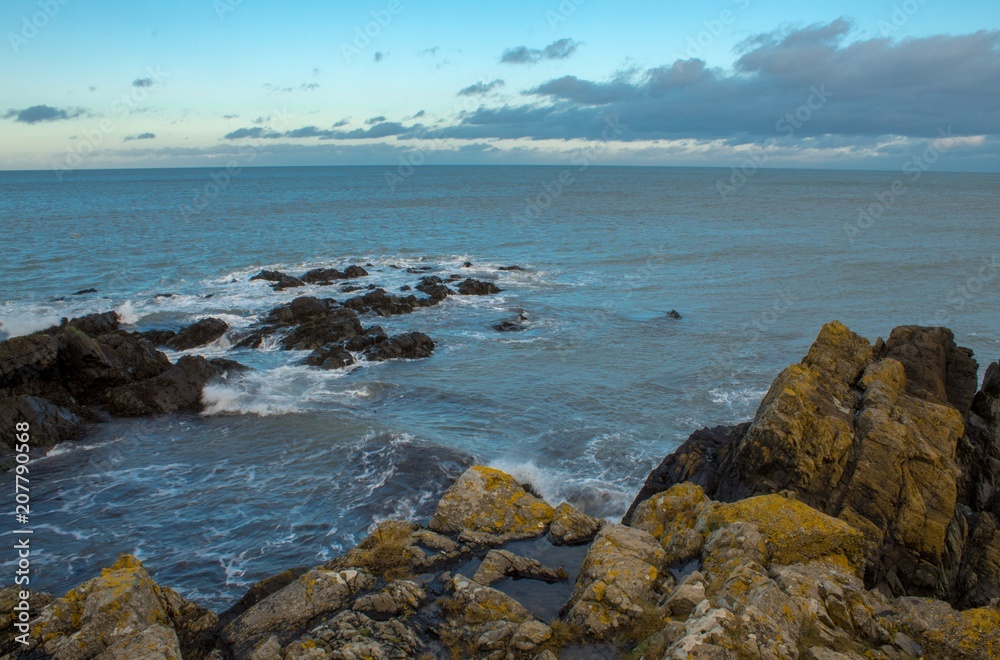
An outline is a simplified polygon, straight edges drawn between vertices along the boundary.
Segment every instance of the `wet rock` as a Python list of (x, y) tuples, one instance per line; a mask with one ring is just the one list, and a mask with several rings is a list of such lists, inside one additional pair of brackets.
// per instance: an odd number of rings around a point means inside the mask
[(462, 266), (464, 268), (471, 268), (473, 267), (473, 263), (469, 261), (465, 261)]
[(680, 319), (683, 317), (675, 310), (671, 310), (665, 315), (669, 318), (674, 319)]
[(346, 607), (357, 593), (372, 588), (375, 584), (373, 576), (353, 570), (347, 570), (339, 572), (323, 569), (313, 569), (283, 588), (254, 605), (222, 629), (221, 637), (236, 657), (248, 657), (259, 647), (274, 637), (281, 646), (304, 634), (312, 621), (322, 615), (333, 614)]
[(84, 295), (88, 294), (97, 293), (97, 289), (93, 288), (87, 288), (75, 292), (70, 295), (77, 296)]
[(550, 568), (535, 560), (522, 557), (506, 550), (490, 550), (473, 576), (473, 580), (485, 586), (489, 586), (506, 578), (525, 579), (533, 579), (551, 583), (563, 581), (567, 579), (565, 571)]
[[(214, 647), (217, 619), (214, 614), (182, 598), (172, 591), (156, 585), (138, 560), (126, 555), (96, 578), (83, 584), (47, 606), (33, 623), (30, 646), (24, 651), (45, 654), (52, 657), (85, 658), (98, 656), (112, 658), (159, 657), (176, 658), (206, 658)], [(148, 650), (150, 655), (144, 655), (140, 649)]]
[(458, 287), (458, 293), (462, 295), (489, 295), (499, 293), (503, 290), (491, 282), (484, 282), (469, 278), (463, 281)]
[(330, 313), (330, 307), (322, 300), (318, 298), (309, 296), (303, 296), (293, 300), (289, 306), (289, 310), (293, 318), (296, 323), (305, 323), (325, 319)]
[(117, 331), (119, 329), (120, 317), (117, 312), (111, 311), (107, 312), (90, 314), (82, 317), (71, 319), (67, 324), (92, 337), (98, 337), (104, 334)]
[(582, 626), (588, 636), (595, 639), (607, 639), (620, 632), (643, 615), (647, 608), (655, 605), (659, 598), (660, 583), (664, 554), (660, 545), (649, 533), (621, 525), (605, 525), (592, 544), (582, 567), (572, 596), (568, 604), (565, 619), (569, 622)]
[(223, 375), (225, 370), (211, 363), (203, 357), (187, 355), (180, 358), (177, 363), (160, 375), (132, 384), (112, 389), (107, 396), (107, 409), (114, 415), (124, 417), (132, 417), (183, 411), (198, 412), (202, 409), (201, 395), (205, 385), (212, 380)]
[(249, 281), (256, 281), (261, 280), (276, 283), (280, 282), (283, 278), (288, 277), (286, 274), (280, 271), (272, 270), (263, 270), (259, 273), (251, 277)]
[(45, 334), (35, 334), (9, 339), (0, 343), (0, 387), (13, 389), (34, 382), (52, 379), (55, 375), (57, 364), (58, 344), (54, 338)]
[(348, 351), (357, 352), (362, 352), (378, 344), (386, 342), (389, 338), (381, 326), (374, 326), (365, 330), (363, 334), (355, 336), (345, 343), (345, 347)]
[(316, 349), (306, 358), (305, 363), (309, 365), (329, 370), (344, 368), (355, 363), (354, 358), (350, 352), (338, 345), (333, 345), (329, 346), (324, 346)]
[(230, 326), (219, 318), (209, 317), (198, 321), (184, 328), (165, 343), (167, 347), (177, 351), (182, 351), (206, 345), (224, 336)]
[(527, 493), (513, 477), (496, 469), (473, 465), (444, 494), (438, 504), (436, 512), (429, 525), (432, 530), (444, 534), (454, 535), (487, 545), (498, 545), (511, 540), (540, 536), (545, 534), (555, 514), (554, 509), (543, 501)]
[(105, 402), (107, 389), (132, 384), (138, 381), (157, 377), (171, 368), (170, 361), (150, 343), (123, 332), (109, 333), (93, 339), (72, 325), (67, 325), (61, 329), (58, 336), (60, 372), (66, 386), (82, 403), (99, 404)]
[(579, 545), (590, 542), (596, 535), (604, 523), (585, 514), (568, 503), (564, 502), (555, 508), (554, 515), (549, 531), (549, 538), (555, 545)]
[(285, 276), (273, 286), (275, 291), (281, 291), (292, 288), (297, 288), (305, 286), (305, 283), (300, 279), (290, 276)]
[(499, 267), (499, 271), (522, 271), (525, 269), (518, 265), (510, 265), (508, 266), (503, 266)]
[(405, 297), (390, 295), (384, 289), (378, 288), (369, 293), (346, 300), (342, 305), (359, 313), (373, 313), (380, 316), (387, 316), (411, 313), (416, 308), (420, 306), (416, 297), (411, 295)]
[(364, 352), (364, 357), (370, 361), (383, 361), (393, 359), (417, 359), (430, 357), (435, 347), (433, 340), (425, 334), (418, 332), (413, 332), (396, 335), (385, 341), (378, 342)]
[(286, 350), (313, 350), (331, 344), (341, 343), (363, 333), (364, 330), (355, 312), (349, 309), (334, 309), (328, 315), (318, 320), (306, 322), (296, 327), (286, 336), (281, 340), (281, 347)]
[(518, 332), (526, 329), (522, 321), (503, 320), (492, 325), (493, 329), (499, 332)]
[(133, 336), (139, 339), (145, 339), (150, 342), (153, 346), (160, 347), (164, 347), (172, 339), (177, 336), (177, 332), (172, 330), (160, 329), (146, 331), (133, 333)]
[(429, 301), (435, 304), (454, 294), (454, 292), (444, 284), (440, 277), (434, 276), (424, 276), (415, 288), (419, 291), (429, 296)]
[(83, 433), (83, 421), (78, 415), (43, 398), (24, 395), (11, 397), (0, 397), (0, 428), (7, 429), (0, 440), (0, 471), (6, 471), (14, 465), (15, 450), (19, 443), (14, 432), (17, 424), (25, 422), (30, 426), (30, 455), (35, 458), (39, 457), (57, 444), (78, 438)]

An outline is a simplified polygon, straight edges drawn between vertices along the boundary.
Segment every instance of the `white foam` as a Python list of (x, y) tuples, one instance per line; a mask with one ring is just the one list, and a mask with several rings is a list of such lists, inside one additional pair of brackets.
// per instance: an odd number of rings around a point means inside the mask
[(5, 333), (8, 338), (18, 337), (30, 334), (59, 324), (61, 317), (49, 314), (39, 314), (36, 315), (6, 316), (0, 319), (0, 334)]
[(140, 320), (130, 299), (125, 301), (125, 302), (115, 309), (119, 317), (120, 323), (127, 325), (134, 325)]
[(252, 414), (260, 416), (269, 416), (289, 414), (300, 411), (293, 403), (277, 401), (272, 397), (251, 393), (234, 386), (219, 384), (210, 384), (205, 386), (202, 395), (202, 401), (205, 407), (201, 415), (206, 416), (225, 414)]
[(489, 466), (502, 471), (512, 476), (520, 483), (528, 483), (547, 502), (555, 504), (563, 500), (561, 484), (565, 483), (565, 476), (555, 471), (539, 467), (532, 461), (519, 462), (506, 459), (500, 459), (490, 462)]

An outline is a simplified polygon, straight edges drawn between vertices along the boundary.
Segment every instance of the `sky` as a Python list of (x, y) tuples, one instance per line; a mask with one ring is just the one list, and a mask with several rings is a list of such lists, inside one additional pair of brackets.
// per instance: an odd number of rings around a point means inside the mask
[(989, 0), (843, 0), (836, 3), (772, 0), (657, 1), (557, 0), (488, 2), (201, 0), (3, 0), (0, 15), (0, 170), (49, 169), (59, 173), (81, 169), (144, 167), (231, 167), (282, 165), (560, 164), (582, 157), (601, 165), (900, 169), (916, 163), (944, 171), (1000, 172), (1000, 2)]

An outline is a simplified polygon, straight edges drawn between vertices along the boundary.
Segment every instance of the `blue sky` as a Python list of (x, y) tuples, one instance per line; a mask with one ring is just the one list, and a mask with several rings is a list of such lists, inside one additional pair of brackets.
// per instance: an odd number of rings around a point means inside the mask
[(816, 3), (758, 0), (721, 0), (704, 3), (562, 0), (494, 3), (385, 1), (353, 2), (238, 0), (177, 0), (169, 3), (104, 0), (6, 0), (0, 8), (0, 169), (53, 169), (245, 165), (389, 164), (407, 160), (431, 163), (560, 163), (586, 152), (605, 164), (724, 166), (900, 168), (909, 159), (932, 153), (941, 170), (1000, 171), (1000, 3), (990, 0), (946, 3), (934, 0)]

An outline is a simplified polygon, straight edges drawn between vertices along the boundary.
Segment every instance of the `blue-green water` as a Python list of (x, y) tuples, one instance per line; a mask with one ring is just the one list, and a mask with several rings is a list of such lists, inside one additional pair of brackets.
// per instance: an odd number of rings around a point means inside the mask
[[(439, 343), (430, 360), (367, 365), (349, 372), (324, 372), (296, 365), (302, 353), (231, 350), (225, 340), (195, 353), (226, 354), (258, 370), (204, 392), (209, 414), (105, 423), (33, 464), (36, 588), (60, 592), (93, 575), (121, 552), (137, 553), (160, 581), (215, 609), (227, 606), (254, 581), (294, 565), (314, 565), (356, 542), (375, 520), (389, 516), (427, 518), (439, 493), (471, 461), (498, 465), (530, 480), (551, 500), (569, 499), (595, 515), (620, 516), (650, 468), (697, 427), (748, 418), (778, 370), (802, 357), (822, 324), (836, 318), (872, 339), (906, 323), (948, 324), (983, 363), (1000, 358), (1000, 175), (924, 174), (877, 219), (859, 221), (859, 209), (871, 207), (901, 173), (762, 171), (724, 197), (716, 186), (729, 170), (649, 168), (571, 168), (572, 181), (559, 187), (561, 168), (419, 168), (401, 181), (376, 168), (248, 168), (215, 189), (211, 170), (80, 171), (60, 183), (49, 173), (0, 173), (0, 223), (4, 230), (0, 331), (20, 335), (69, 316), (115, 308), (137, 328), (176, 327), (206, 315), (221, 316), (237, 329), (297, 295), (348, 297), (333, 288), (294, 289), (279, 293), (247, 278), (265, 266), (299, 274), (313, 267), (371, 263), (371, 281), (394, 291), (419, 279), (407, 266), (496, 281), (505, 291), (493, 297), (452, 297), (439, 306), (379, 321), (388, 331), (423, 330)], [(522, 310), (528, 311), (527, 331), (499, 334), (489, 326)], [(9, 490), (11, 475), (1, 475), (0, 489)], [(98, 294), (69, 295), (92, 286)], [(525, 271), (499, 271), (514, 263)], [(675, 308), (683, 319), (665, 318)]]

